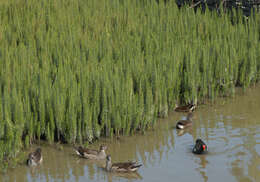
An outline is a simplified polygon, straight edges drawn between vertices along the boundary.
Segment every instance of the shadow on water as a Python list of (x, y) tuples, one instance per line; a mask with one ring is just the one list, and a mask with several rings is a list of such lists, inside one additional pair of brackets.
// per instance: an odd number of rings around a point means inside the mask
[[(53, 147), (42, 147), (43, 155), (43, 161), (42, 165), (32, 168), (27, 167), (25, 164), (9, 170), (4, 174), (0, 174), (0, 181), (12, 181), (23, 182), (40, 181), (44, 182), (48, 181), (69, 181), (73, 182), (94, 181), (103, 181), (107, 182), (122, 181), (171, 181), (175, 179), (180, 182), (193, 181), (202, 181), (206, 182), (223, 181), (237, 181), (241, 182), (256, 181), (260, 178), (260, 101), (260, 86), (252, 89), (248, 89), (246, 94), (240, 94), (232, 99), (219, 99), (216, 104), (200, 106), (194, 113), (193, 126), (186, 130), (180, 131), (175, 129), (176, 122), (186, 116), (186, 114), (180, 113), (171, 113), (167, 119), (161, 119), (154, 130), (146, 132), (145, 135), (137, 135), (128, 137), (124, 136), (116, 139), (103, 139), (99, 142), (89, 146), (96, 149), (104, 142), (108, 147), (107, 153), (112, 155), (112, 162), (121, 162), (131, 160), (138, 161), (144, 165), (138, 170), (138, 173), (109, 173), (104, 170), (105, 165), (105, 161), (93, 161), (81, 158), (75, 155), (73, 148), (65, 145), (61, 151)], [(208, 146), (209, 151), (207, 155), (195, 155), (191, 152), (193, 144), (197, 138), (202, 138)], [(37, 146), (29, 150), (35, 150)]]

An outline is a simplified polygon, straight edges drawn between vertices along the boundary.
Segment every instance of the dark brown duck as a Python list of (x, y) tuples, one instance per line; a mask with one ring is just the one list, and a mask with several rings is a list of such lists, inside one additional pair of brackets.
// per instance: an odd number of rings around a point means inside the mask
[(187, 118), (184, 120), (179, 120), (176, 125), (176, 128), (179, 129), (184, 129), (189, 127), (192, 126), (192, 116), (193, 116), (191, 112), (189, 114), (188, 112)]
[(197, 105), (191, 104), (187, 104), (189, 105), (181, 106), (176, 106), (174, 110), (177, 112), (193, 112), (195, 110), (196, 106)]
[(39, 148), (37, 148), (36, 151), (29, 153), (27, 161), (27, 165), (30, 166), (35, 166), (41, 163), (43, 159), (41, 152), (41, 149)]
[(193, 148), (192, 152), (196, 154), (203, 154), (208, 151), (207, 145), (200, 139), (197, 139), (194, 147)]
[(109, 154), (107, 157), (106, 165), (105, 169), (109, 172), (134, 172), (138, 170), (138, 168), (142, 166), (142, 164), (138, 164), (137, 162), (128, 162), (116, 163), (112, 163), (111, 158), (111, 157)]
[(105, 151), (107, 148), (107, 146), (103, 145), (101, 145), (99, 150), (84, 148), (81, 146), (80, 146), (77, 148), (75, 148), (75, 151), (77, 154), (78, 155), (85, 158), (90, 159), (98, 160), (102, 160), (106, 159), (106, 155), (107, 156)]

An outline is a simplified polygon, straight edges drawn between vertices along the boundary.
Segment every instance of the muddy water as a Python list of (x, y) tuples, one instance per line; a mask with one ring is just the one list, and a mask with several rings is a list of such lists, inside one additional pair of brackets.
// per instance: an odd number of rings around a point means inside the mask
[[(160, 121), (154, 131), (150, 131), (143, 135), (127, 137), (121, 137), (118, 139), (104, 139), (99, 143), (90, 146), (97, 149), (101, 142), (106, 144), (114, 162), (133, 160), (137, 160), (143, 164), (138, 173), (126, 174), (107, 173), (103, 168), (104, 162), (97, 162), (79, 158), (75, 155), (71, 147), (65, 145), (61, 151), (53, 147), (42, 147), (44, 160), (41, 166), (34, 168), (30, 168), (25, 165), (18, 166), (17, 168), (10, 170), (4, 175), (0, 173), (0, 181), (12, 181), (23, 182), (40, 181), (44, 182), (61, 181), (71, 181), (81, 182), (89, 181), (100, 182), (131, 181), (164, 182), (171, 181), (186, 182), (190, 181), (199, 182), (203, 181), (215, 182), (224, 181), (231, 182), (236, 181), (243, 182), (260, 181), (260, 85), (256, 88), (248, 89), (246, 94), (238, 94), (234, 99), (219, 99), (217, 103), (213, 105), (202, 106), (194, 113), (193, 124), (192, 128), (182, 133), (176, 131), (175, 127), (176, 121), (186, 115), (182, 113), (171, 113), (169, 117)], [(208, 155), (195, 155), (191, 153), (192, 146), (196, 138), (201, 138), (207, 143), (209, 150)]]

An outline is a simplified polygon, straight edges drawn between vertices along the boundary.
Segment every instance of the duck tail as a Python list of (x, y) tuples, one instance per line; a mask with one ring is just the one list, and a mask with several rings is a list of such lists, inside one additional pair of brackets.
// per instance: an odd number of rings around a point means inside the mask
[(135, 164), (137, 165), (133, 165), (131, 168), (131, 171), (136, 171), (140, 166), (141, 168), (142, 164)]
[(138, 168), (142, 166), (142, 164), (139, 164), (134, 166), (137, 168)]
[(27, 163), (28, 166), (31, 166), (32, 164), (31, 159), (27, 159), (26, 163)]
[(75, 151), (77, 155), (81, 156), (81, 155), (78, 148), (74, 146), (74, 151)]
[(184, 129), (184, 126), (180, 124), (177, 124), (176, 127), (178, 129)]
[(189, 108), (191, 112), (195, 110), (196, 109), (196, 105), (195, 104), (191, 104), (190, 103)]

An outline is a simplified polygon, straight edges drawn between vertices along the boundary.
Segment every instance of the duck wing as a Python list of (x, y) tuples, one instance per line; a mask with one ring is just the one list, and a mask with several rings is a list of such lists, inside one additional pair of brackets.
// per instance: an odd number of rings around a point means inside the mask
[(42, 156), (40, 155), (42, 154), (36, 151), (34, 152), (29, 153), (28, 158), (28, 160), (32, 160), (37, 163), (41, 161)]
[(34, 152), (33, 159), (36, 161), (34, 162), (39, 162), (41, 159), (41, 153), (37, 152)]
[(181, 120), (177, 122), (177, 124), (182, 125), (190, 125), (192, 122), (189, 120)]
[(98, 155), (99, 151), (92, 149), (91, 149), (80, 147), (76, 148), (75, 149), (76, 153), (79, 155), (84, 156), (86, 154)]
[(181, 120), (177, 122), (176, 127), (178, 129), (183, 129), (192, 125), (192, 122), (189, 120)]
[(123, 162), (121, 163), (114, 163), (113, 162), (112, 167), (124, 168), (128, 168), (133, 165), (137, 163), (135, 162)]
[(123, 171), (134, 171), (141, 166), (143, 165), (141, 164), (137, 164), (137, 162), (125, 162), (123, 163), (116, 163), (112, 164), (112, 168), (116, 169), (114, 170)]
[(193, 149), (193, 153), (197, 154), (201, 154), (203, 152), (202, 145), (200, 144), (196, 144)]
[(189, 112), (194, 110), (195, 109), (195, 105), (191, 104), (190, 104), (183, 106), (179, 106), (174, 109), (175, 111), (180, 112)]
[(97, 150), (91, 149), (87, 149), (87, 147), (84, 151), (84, 153), (89, 154), (98, 155), (99, 153), (99, 151)]

